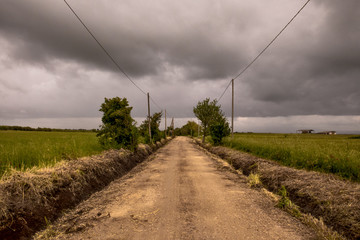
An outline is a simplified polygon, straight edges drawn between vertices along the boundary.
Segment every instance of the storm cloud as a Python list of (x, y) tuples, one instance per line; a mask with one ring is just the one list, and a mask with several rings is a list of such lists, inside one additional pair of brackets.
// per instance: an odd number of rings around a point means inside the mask
[[(193, 118), (192, 108), (198, 101), (207, 97), (218, 98), (229, 82), (264, 48), (305, 2), (280, 0), (244, 1), (227, 0), (223, 1), (170, 1), (160, 0), (151, 2), (138, 0), (124, 1), (105, 0), (101, 1), (69, 0), (70, 4), (116, 61), (145, 92), (149, 92), (161, 109), (152, 104), (152, 111), (159, 111), (166, 108), (173, 117)], [(144, 117), (146, 113), (146, 97), (121, 74), (62, 1), (18, 0), (3, 0), (0, 4), (0, 113), (0, 119), (31, 118), (84, 118), (99, 117), (98, 109), (104, 98), (116, 96), (127, 97), (134, 108), (133, 113), (135, 117)], [(359, 116), (360, 88), (360, 2), (356, 0), (313, 0), (273, 44), (235, 83), (236, 117), (317, 116)], [(230, 115), (230, 88), (220, 102), (226, 114)]]

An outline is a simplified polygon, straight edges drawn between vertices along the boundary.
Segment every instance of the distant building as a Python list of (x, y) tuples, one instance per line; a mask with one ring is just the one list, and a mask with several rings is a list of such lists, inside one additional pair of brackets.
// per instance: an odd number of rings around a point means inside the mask
[(316, 133), (318, 134), (331, 135), (336, 135), (336, 131), (325, 131), (321, 132)]
[(310, 129), (303, 129), (295, 131), (298, 133), (307, 134), (313, 133), (312, 132), (315, 130)]

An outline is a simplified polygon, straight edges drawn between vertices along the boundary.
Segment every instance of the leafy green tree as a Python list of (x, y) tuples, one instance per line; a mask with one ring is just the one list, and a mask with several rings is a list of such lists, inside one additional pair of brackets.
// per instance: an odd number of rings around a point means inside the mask
[[(161, 134), (160, 128), (159, 130), (162, 114), (162, 112), (157, 112), (150, 116), (150, 125), (152, 140), (156, 142), (157, 141), (161, 140), (162, 132)], [(150, 142), (148, 126), (149, 122), (149, 120), (147, 117), (142, 123), (139, 128), (140, 134), (145, 137), (145, 141), (148, 143)]]
[(217, 121), (213, 123), (210, 127), (210, 134), (214, 145), (218, 145), (222, 143), (222, 139), (227, 136), (230, 135), (231, 130), (230, 129), (229, 124), (227, 121), (226, 117), (222, 115), (223, 116), (219, 117)]
[(206, 100), (200, 101), (198, 102), (197, 106), (193, 108), (193, 111), (195, 115), (201, 122), (201, 124), (203, 128), (203, 139), (202, 141), (204, 144), (206, 135), (209, 133), (209, 127), (215, 120), (217, 116), (217, 115), (221, 110), (220, 111), (220, 106), (217, 105), (217, 101), (216, 99), (210, 102), (209, 98), (204, 99)]
[(176, 136), (180, 135), (180, 129), (175, 128), (174, 130), (172, 126), (168, 126), (166, 131), (167, 137), (172, 137), (174, 132), (175, 137)]
[(183, 134), (182, 133), (182, 129), (177, 127), (177, 128), (174, 129), (174, 135), (177, 136), (182, 136)]
[(115, 97), (109, 99), (105, 98), (105, 102), (103, 102), (99, 111), (103, 112), (102, 123), (104, 123), (100, 126), (100, 130), (97, 135), (101, 144), (107, 148), (125, 148), (133, 150), (137, 147), (137, 143), (138, 137), (137, 129), (135, 125), (135, 120), (131, 117), (131, 113), (132, 107), (130, 107), (126, 98)]
[(185, 125), (181, 127), (180, 131), (180, 135), (185, 136), (189, 136), (189, 135), (193, 137), (193, 136), (197, 136), (198, 132), (198, 124), (196, 122), (192, 121), (188, 121)]
[(223, 136), (226, 136), (228, 129), (230, 132), (229, 126), (225, 117), (221, 109), (221, 105), (217, 105), (217, 100), (210, 101), (207, 97), (205, 100), (198, 102), (197, 106), (192, 109), (195, 115), (201, 122), (203, 130), (203, 139), (202, 141), (204, 144), (206, 135), (212, 130), (213, 132), (212, 137), (215, 144), (216, 141), (216, 144), (221, 143)]

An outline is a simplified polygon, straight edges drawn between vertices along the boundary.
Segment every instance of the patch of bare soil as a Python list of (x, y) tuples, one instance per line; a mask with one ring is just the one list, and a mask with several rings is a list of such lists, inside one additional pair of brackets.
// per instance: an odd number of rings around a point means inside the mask
[(37, 233), (36, 239), (167, 239), (311, 239), (315, 239), (316, 235), (299, 221), (280, 209), (274, 207), (275, 203), (262, 192), (250, 188), (245, 177), (241, 176), (230, 171), (216, 161), (198, 146), (193, 143), (191, 139), (183, 137), (177, 137), (164, 147), (160, 149), (146, 161), (140, 164), (123, 177), (114, 181), (101, 191), (97, 192), (67, 213), (44, 231)]
[(74, 206), (81, 201), (87, 198), (93, 193), (103, 188), (112, 181), (122, 176), (139, 163), (148, 157), (152, 152), (165, 143), (164, 141), (151, 147), (141, 144), (135, 153), (125, 150), (110, 150), (99, 155), (61, 162), (52, 168), (33, 169), (25, 172), (14, 172), (9, 176), (3, 177), (0, 182), (0, 239), (28, 239), (38, 230), (50, 222), (59, 217), (63, 210)]
[(283, 185), (289, 194), (289, 198), (300, 207), (301, 211), (312, 215), (323, 220), (325, 224), (350, 239), (360, 239), (360, 184), (342, 180), (335, 176), (328, 174), (324, 174), (311, 171), (299, 170), (279, 165), (278, 163), (253, 156), (249, 154), (224, 147), (213, 147), (209, 145), (201, 145), (211, 152), (231, 163), (237, 169), (241, 169), (245, 175), (255, 174), (259, 174), (262, 184), (270, 191), (277, 193)]

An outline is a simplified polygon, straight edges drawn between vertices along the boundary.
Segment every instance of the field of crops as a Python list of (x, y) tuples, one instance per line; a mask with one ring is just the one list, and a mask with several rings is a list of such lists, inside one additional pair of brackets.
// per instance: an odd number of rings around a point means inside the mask
[(329, 173), (333, 173), (344, 178), (360, 182), (360, 141), (359, 137), (346, 135), (328, 135), (306, 134), (261, 134), (249, 133), (247, 134), (235, 134), (233, 140), (228, 136), (224, 141), (224, 145), (239, 150), (251, 153), (257, 156), (278, 161), (282, 164), (288, 166)]
[(63, 159), (67, 159), (90, 155), (99, 153), (103, 150), (97, 140), (96, 133), (92, 132), (49, 132), (5, 131), (0, 131), (0, 176), (2, 176), (4, 172), (11, 168), (23, 170), (36, 166), (42, 167), (46, 166), (50, 166)]

